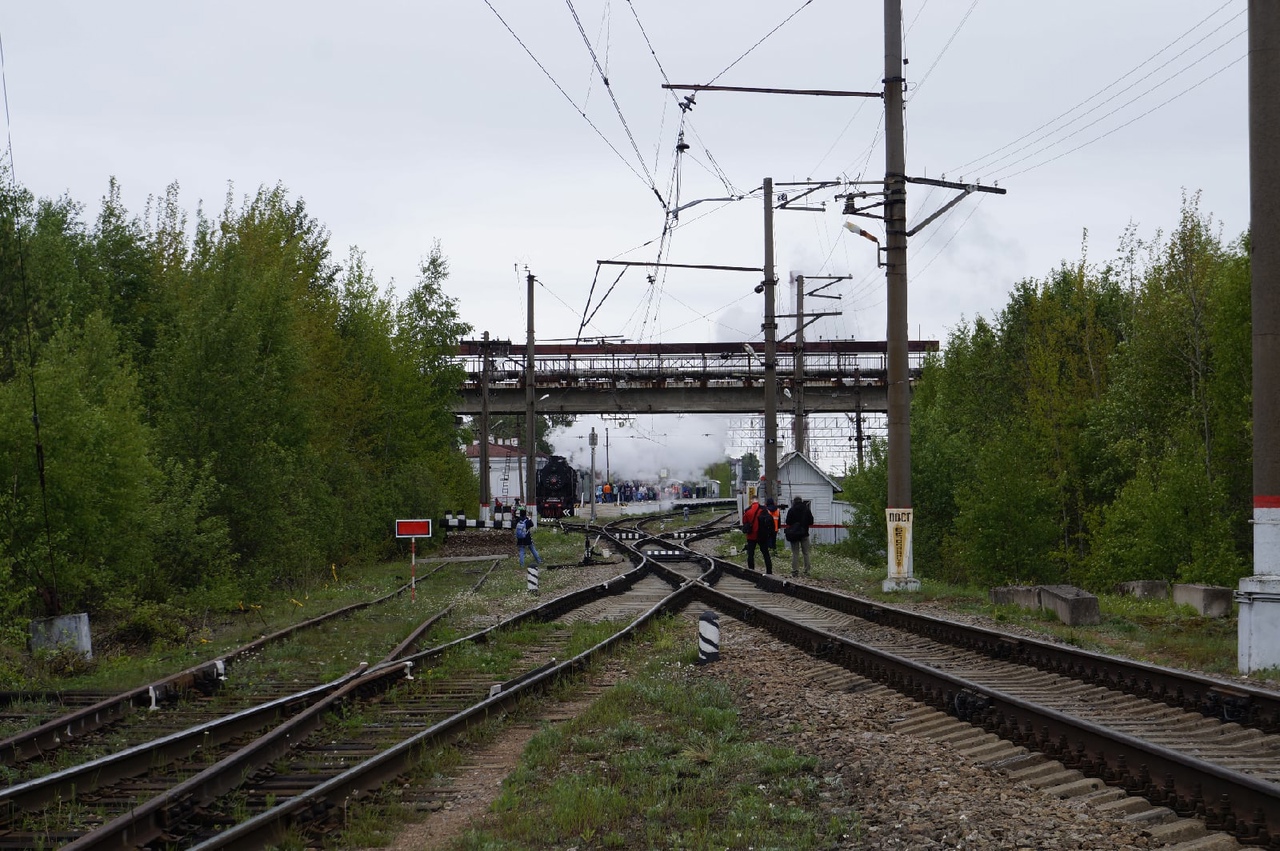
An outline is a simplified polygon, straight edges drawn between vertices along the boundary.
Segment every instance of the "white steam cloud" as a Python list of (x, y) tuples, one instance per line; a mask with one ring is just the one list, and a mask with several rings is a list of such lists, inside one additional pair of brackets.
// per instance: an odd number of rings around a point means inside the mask
[(554, 429), (547, 437), (556, 454), (565, 455), (575, 467), (586, 470), (592, 465), (588, 436), (593, 425), (597, 433), (596, 470), (602, 481), (607, 468), (614, 480), (634, 480), (657, 483), (665, 470), (667, 480), (696, 481), (702, 479), (705, 468), (726, 458), (726, 423), (723, 417), (701, 415), (644, 415), (624, 419), (583, 416), (568, 428)]

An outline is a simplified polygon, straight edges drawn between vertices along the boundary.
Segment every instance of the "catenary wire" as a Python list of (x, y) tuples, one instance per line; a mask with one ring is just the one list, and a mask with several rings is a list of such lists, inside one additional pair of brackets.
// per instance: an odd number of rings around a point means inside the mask
[(641, 152), (614, 92), (608, 76), (601, 64), (571, 0), (566, 0), (566, 3), (599, 75), (602, 81), (621, 124), (649, 184), (666, 209), (666, 204), (657, 190), (655, 181), (647, 166), (644, 156)]
[(709, 81), (707, 85), (713, 84), (721, 77), (749, 55), (775, 33), (789, 22), (805, 8), (815, 0), (806, 0), (799, 7), (780, 23), (762, 37), (753, 45)]
[(1185, 95), (1234, 66), (1247, 59), (1247, 55), (1241, 56), (1206, 76), (1190, 86), (1124, 123), (1067, 151), (1061, 153), (1051, 158), (1016, 172), (1004, 176), (1000, 179), (1010, 179), (1047, 165), (1072, 153), (1090, 145), (1130, 125)]
[(970, 5), (948, 39), (935, 57), (932, 63), (921, 78), (913, 87), (916, 94), (922, 88), (960, 32), (978, 4), (979, 0), (972, 0)]
[[(986, 154), (980, 156), (949, 170), (953, 174), (984, 162), (1057, 123), (1124, 81), (1204, 25), (1208, 21), (1237, 0), (1227, 0), (1223, 4), (1180, 35), (1109, 84), (1048, 121), (1008, 143)], [(1240, 15), (1236, 15), (1206, 35), (1201, 41), (1215, 33)], [(982, 168), (990, 167), (989, 163)]]
[[(1227, 48), (1234, 41), (1248, 31), (1241, 31), (1225, 42), (1173, 74), (1096, 119), (1076, 129), (1059, 139), (1035, 149), (1005, 165), (1001, 171), (984, 173), (983, 178), (997, 180), (1024, 173), (1027, 169), (1012, 174), (1008, 173), (1009, 169), (1041, 153), (1063, 144), (1068, 140), (1124, 110), (1142, 98), (1160, 88), (1185, 73), (1221, 50)], [(1172, 98), (1143, 113), (1139, 117), (1145, 116), (1217, 75), (1245, 57), (1240, 57)], [(1109, 135), (1114, 131), (1109, 131), (1086, 144)], [(1131, 121), (1120, 126), (1128, 126)], [(1082, 145), (1071, 150), (1078, 150)]]
[(592, 121), (541, 62), (496, 9), (490, 0), (482, 0), (542, 72), (574, 109), (628, 169), (650, 189), (654, 189), (651, 179), (647, 180), (628, 160)]

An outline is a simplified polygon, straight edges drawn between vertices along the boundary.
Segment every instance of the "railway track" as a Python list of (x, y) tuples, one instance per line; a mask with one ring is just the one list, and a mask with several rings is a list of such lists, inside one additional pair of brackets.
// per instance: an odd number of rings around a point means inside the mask
[[(347, 633), (356, 629), (353, 618), (380, 617), (381, 608), (410, 588), (406, 586), (368, 603), (345, 607), (268, 635), (195, 668), (96, 702), (4, 740), (8, 761), (5, 774), (13, 784), (0, 791), (0, 848), (59, 847), (72, 843), (122, 812), (133, 810), (157, 789), (199, 774), (203, 768), (238, 751), (267, 728), (293, 718), (348, 687), (368, 665), (362, 665), (340, 677), (319, 681), (297, 674), (307, 666), (296, 657), (327, 646), (316, 633), (332, 629)], [(425, 603), (434, 593), (444, 600), (460, 589), (479, 589), (499, 562), (494, 561), (478, 577), (441, 575), (442, 563), (422, 578)], [(385, 665), (410, 653), (454, 607), (450, 603), (420, 622), (381, 661)], [(285, 672), (260, 658), (274, 647), (285, 654)], [(150, 699), (150, 706), (137, 702), (143, 693)]]
[[(743, 569), (682, 545), (723, 530), (727, 515), (690, 528), (653, 533), (624, 521), (581, 530), (632, 552), (634, 569), (540, 604), (469, 636), (352, 672), (279, 725), (250, 742), (233, 740), (219, 759), (189, 760), (146, 777), (137, 788), (115, 787), (97, 794), (131, 800), (128, 814), (108, 819), (92, 799), (77, 798), (81, 831), (28, 833), (24, 844), (0, 835), (0, 848), (45, 847), (70, 837), (69, 848), (133, 847), (158, 842), (173, 848), (261, 848), (291, 834), (312, 845), (338, 829), (348, 807), (391, 779), (411, 773), (426, 753), (471, 726), (509, 710), (515, 701), (584, 666), (658, 614), (706, 605), (752, 629), (763, 629), (858, 680), (894, 688), (921, 703), (906, 721), (914, 732), (937, 732), (1018, 761), (1018, 769), (1066, 785), (1095, 779), (1143, 796), (1158, 813), (1198, 818), (1206, 830), (1224, 831), (1246, 844), (1280, 850), (1280, 752), (1276, 696), (1234, 684), (956, 624)], [(11, 814), (26, 806), (12, 788), (0, 793)], [(848, 679), (837, 677), (832, 688), (848, 688)], [(65, 798), (54, 797), (52, 809), (64, 809)]]

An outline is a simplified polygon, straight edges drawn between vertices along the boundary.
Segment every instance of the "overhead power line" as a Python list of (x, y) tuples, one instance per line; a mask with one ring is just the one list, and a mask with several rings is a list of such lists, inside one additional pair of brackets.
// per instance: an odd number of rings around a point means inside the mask
[[(973, 167), (988, 169), (995, 163), (989, 161), (993, 157), (1046, 130), (1122, 83), (1170, 49), (1196, 31), (1225, 8), (1238, 0), (1227, 0), (1222, 5), (1177, 37), (1109, 84), (1056, 116), (1001, 147), (948, 170), (948, 173), (961, 174)], [(1131, 84), (1129, 88), (1146, 79), (1202, 42), (1242, 15), (1243, 11), (1226, 21), (1169, 60)], [(1049, 131), (1006, 155), (1003, 159), (1013, 155), (1057, 131)], [(1121, 94), (1118, 93), (1094, 108), (1095, 110)], [(1071, 120), (1068, 124), (1081, 119), (1083, 115)]]
[(780, 23), (768, 32), (742, 54), (711, 79), (707, 85), (712, 84), (758, 48), (769, 38), (794, 18), (815, 0), (806, 0), (799, 7)]
[[(488, 7), (536, 65), (574, 109), (628, 169), (649, 188), (657, 194), (652, 179), (642, 175), (592, 121), (541, 62), (496, 9), (490, 0), (483, 0)], [(662, 200), (659, 194), (658, 199)]]
[(1113, 134), (1180, 98), (1243, 61), (1248, 55), (1239, 57), (1204, 77), (1195, 83), (1126, 122), (1099, 135), (1071, 149), (1027, 168), (1003, 176), (998, 179), (1010, 179), (1047, 165)]
[[(1215, 48), (1188, 65), (1157, 83), (1120, 105), (1096, 119), (1076, 129), (1064, 136), (1027, 153), (1004, 166), (1002, 171), (996, 175), (991, 172), (985, 175), (983, 179), (1005, 179), (1012, 176), (1007, 170), (1045, 151), (1063, 144), (1068, 140), (1124, 110), (1142, 98), (1167, 84), (1226, 47), (1241, 36), (1245, 35), (1247, 31), (1241, 31), (1233, 36), (1227, 41)], [(1190, 91), (1209, 79), (1216, 76), (1236, 62), (1232, 62), (1209, 75), (1187, 89), (1120, 126), (1127, 126), (1140, 118), (1149, 114), (1165, 104)], [(1076, 148), (1070, 149), (1074, 151), (1110, 134), (1121, 128), (1117, 127)], [(1112, 98), (1090, 110), (1086, 115), (1090, 114), (1115, 98)], [(1030, 169), (1024, 169), (1014, 174), (1020, 174)], [(1012, 154), (1000, 159), (1005, 159)]]
[(616, 113), (637, 158), (640, 167), (643, 171), (648, 184), (665, 208), (667, 204), (657, 189), (656, 183), (645, 162), (644, 156), (641, 152), (619, 104), (607, 74), (601, 64), (571, 0), (565, 0), (597, 72), (601, 79)]

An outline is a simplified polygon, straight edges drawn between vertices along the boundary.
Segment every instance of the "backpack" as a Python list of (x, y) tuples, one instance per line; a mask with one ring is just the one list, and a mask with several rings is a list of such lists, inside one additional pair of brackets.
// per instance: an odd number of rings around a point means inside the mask
[(528, 543), (531, 539), (531, 531), (527, 520), (523, 520), (518, 522), (515, 528), (515, 536), (518, 544), (523, 544)]
[[(741, 531), (749, 537), (752, 533), (760, 510), (758, 504), (754, 504), (748, 506), (743, 515), (743, 519), (741, 525)], [(756, 514), (748, 518), (751, 513), (753, 507), (757, 509)]]

